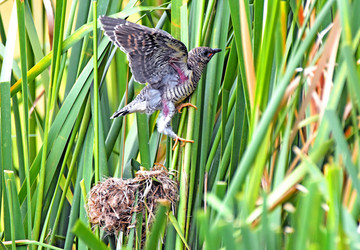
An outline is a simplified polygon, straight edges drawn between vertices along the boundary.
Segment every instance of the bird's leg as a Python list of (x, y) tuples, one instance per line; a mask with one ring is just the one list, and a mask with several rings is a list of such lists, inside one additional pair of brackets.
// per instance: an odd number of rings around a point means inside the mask
[(182, 142), (181, 146), (185, 146), (186, 141), (188, 143), (194, 143), (194, 141), (192, 140), (185, 139), (178, 136), (177, 135), (175, 139), (174, 137), (175, 142), (173, 147), (172, 150), (174, 151), (178, 143), (178, 141), (181, 141)]
[(176, 59), (172, 58), (170, 58), (169, 63), (170, 66), (174, 68), (179, 75), (180, 79), (180, 83), (183, 83), (188, 80), (188, 78), (184, 73), (182, 69), (176, 64)]
[(157, 123), (157, 128), (159, 133), (163, 133), (168, 136), (173, 138), (175, 141), (175, 145), (173, 146), (173, 150), (174, 150), (178, 143), (178, 141), (182, 141), (184, 145), (185, 142), (193, 143), (194, 141), (182, 138), (175, 134), (171, 127), (171, 120), (175, 113), (175, 105), (172, 103), (163, 99), (162, 104), (163, 106), (158, 118)]
[(194, 105), (190, 103), (183, 103), (179, 105), (176, 107), (176, 108), (178, 112), (178, 113), (182, 113), (182, 108), (189, 106), (190, 106), (196, 109), (197, 111), (197, 107)]
[(163, 169), (167, 171), (169, 170), (163, 165), (164, 164), (158, 163), (154, 162), (156, 163), (154, 163), (155, 167), (153, 167), (159, 169)]

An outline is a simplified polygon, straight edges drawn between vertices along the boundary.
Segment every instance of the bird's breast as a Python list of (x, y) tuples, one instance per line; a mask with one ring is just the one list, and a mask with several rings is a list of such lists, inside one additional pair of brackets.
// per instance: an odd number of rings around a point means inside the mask
[(197, 84), (197, 81), (194, 81), (194, 80), (191, 73), (188, 78), (184, 83), (178, 84), (175, 86), (171, 88), (167, 88), (164, 94), (165, 99), (172, 102), (172, 103), (177, 104), (181, 102), (186, 98), (192, 94), (196, 88)]

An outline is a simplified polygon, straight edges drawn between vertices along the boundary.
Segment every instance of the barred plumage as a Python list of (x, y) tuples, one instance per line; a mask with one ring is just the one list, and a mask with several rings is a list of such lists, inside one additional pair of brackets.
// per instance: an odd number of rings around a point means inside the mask
[(166, 89), (166, 91), (164, 93), (164, 98), (166, 98), (166, 100), (170, 101), (176, 104), (178, 104), (191, 95), (195, 90), (197, 86), (197, 83), (192, 82), (190, 78), (189, 80), (184, 83), (185, 84), (180, 84), (172, 88)]
[(163, 30), (153, 29), (129, 22), (122, 19), (117, 19), (103, 16), (99, 18), (105, 34), (109, 37), (111, 41), (127, 54), (130, 67), (132, 71), (134, 79), (140, 83), (148, 83), (131, 103), (114, 113), (113, 118), (135, 112), (139, 112), (150, 114), (157, 110), (161, 110), (157, 122), (158, 131), (167, 135), (173, 138), (177, 141), (192, 142), (179, 137), (173, 132), (170, 122), (176, 111), (176, 105), (182, 108), (181, 102), (193, 93), (204, 69), (213, 56), (222, 50), (205, 47), (195, 48), (188, 53), (185, 45)]

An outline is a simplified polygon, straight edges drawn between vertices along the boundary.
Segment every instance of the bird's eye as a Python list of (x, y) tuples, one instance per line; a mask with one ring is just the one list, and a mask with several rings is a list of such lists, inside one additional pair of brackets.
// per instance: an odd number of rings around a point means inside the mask
[(209, 57), (210, 57), (214, 54), (210, 52), (206, 55)]

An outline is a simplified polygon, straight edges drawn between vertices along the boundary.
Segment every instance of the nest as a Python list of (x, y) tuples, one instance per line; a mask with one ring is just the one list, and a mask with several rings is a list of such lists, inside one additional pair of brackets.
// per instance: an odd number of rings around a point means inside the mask
[(176, 182), (169, 178), (170, 174), (166, 169), (155, 168), (150, 171), (138, 171), (135, 178), (129, 179), (109, 178), (93, 187), (90, 191), (88, 197), (87, 209), (89, 220), (95, 227), (97, 225), (107, 233), (116, 235), (121, 231), (127, 234), (132, 226), (132, 218), (134, 213), (142, 213), (144, 217), (146, 211), (148, 214), (148, 221), (151, 222), (153, 220), (158, 200), (163, 199), (170, 201), (173, 209), (175, 204), (178, 199), (178, 186)]

